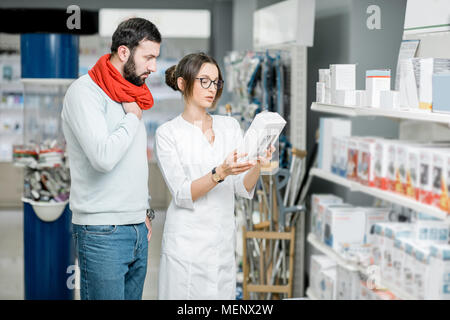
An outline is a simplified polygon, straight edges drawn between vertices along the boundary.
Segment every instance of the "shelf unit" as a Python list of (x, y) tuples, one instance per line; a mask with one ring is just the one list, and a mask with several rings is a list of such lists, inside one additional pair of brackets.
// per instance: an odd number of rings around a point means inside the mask
[(357, 182), (352, 181), (321, 169), (314, 168), (310, 172), (310, 174), (320, 178), (340, 185), (347, 188), (353, 192), (359, 192), (373, 196), (377, 198), (391, 202), (432, 216), (450, 223), (450, 217), (447, 213), (433, 206), (424, 204), (402, 195), (372, 187), (365, 186)]
[(422, 121), (445, 124), (450, 125), (450, 114), (440, 113), (435, 113), (428, 111), (422, 111), (420, 110), (414, 111), (406, 109), (397, 109), (399, 110), (377, 108), (363, 107), (349, 106), (325, 104), (313, 102), (310, 110), (319, 112), (339, 115), (351, 117), (367, 116), (368, 117), (384, 117), (402, 120), (409, 120)]
[[(335, 261), (339, 265), (351, 271), (357, 271), (367, 276), (366, 269), (362, 266), (350, 261), (348, 261), (341, 256), (331, 248), (320, 241), (313, 233), (308, 234), (307, 241), (316, 249), (327, 256)], [(384, 279), (381, 279), (380, 284), (382, 288), (384, 288), (392, 293), (398, 298), (404, 300), (416, 300), (416, 298), (409, 294), (392, 283), (389, 282)], [(314, 294), (309, 288), (307, 292), (309, 297), (314, 296)]]

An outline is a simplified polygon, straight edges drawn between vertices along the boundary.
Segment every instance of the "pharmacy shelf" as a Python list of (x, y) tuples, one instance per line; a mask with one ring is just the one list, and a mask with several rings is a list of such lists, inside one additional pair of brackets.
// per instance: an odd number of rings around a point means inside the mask
[(365, 116), (374, 117), (385, 117), (397, 119), (422, 121), (447, 124), (450, 125), (450, 114), (435, 113), (428, 111), (412, 111), (404, 109), (403, 110), (383, 109), (363, 107), (336, 105), (313, 102), (311, 106), (311, 110), (324, 113), (328, 113), (351, 117)]
[[(307, 238), (307, 240), (313, 247), (319, 251), (335, 261), (339, 265), (351, 271), (357, 271), (367, 276), (366, 268), (353, 262), (349, 261), (345, 259), (330, 247), (321, 242), (314, 234), (310, 233)], [(392, 283), (385, 280), (386, 279), (380, 279), (380, 286), (386, 290), (390, 291), (392, 293), (398, 298), (404, 300), (416, 300), (416, 298), (411, 295), (398, 287)]]
[(357, 182), (352, 181), (321, 169), (313, 168), (310, 173), (312, 175), (320, 178), (343, 186), (354, 192), (359, 192), (370, 195), (377, 198), (409, 208), (418, 212), (424, 213), (445, 221), (450, 222), (450, 217), (447, 213), (433, 206), (424, 204), (405, 196), (388, 191), (386, 191), (376, 188), (365, 186)]
[(312, 289), (308, 287), (306, 291), (306, 294), (309, 299), (314, 300), (320, 300), (314, 293)]

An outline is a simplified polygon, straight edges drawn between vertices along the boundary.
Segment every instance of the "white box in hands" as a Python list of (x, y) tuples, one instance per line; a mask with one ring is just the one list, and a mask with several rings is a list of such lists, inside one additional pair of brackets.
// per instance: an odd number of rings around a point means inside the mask
[(245, 134), (242, 145), (238, 149), (238, 154), (246, 153), (247, 156), (239, 159), (238, 162), (251, 161), (256, 161), (259, 155), (265, 157), (266, 151), (270, 146), (275, 144), (286, 123), (286, 122), (278, 113), (274, 112), (263, 111), (255, 116), (255, 117)]

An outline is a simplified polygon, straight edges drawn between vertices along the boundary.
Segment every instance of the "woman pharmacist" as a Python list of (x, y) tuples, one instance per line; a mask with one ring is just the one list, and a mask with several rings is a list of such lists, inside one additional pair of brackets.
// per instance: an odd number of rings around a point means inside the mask
[(166, 70), (166, 83), (173, 89), (182, 92), (184, 103), (184, 111), (177, 117), (160, 126), (157, 131), (155, 144), (157, 161), (172, 196), (172, 200), (167, 211), (163, 235), (158, 288), (158, 299), (235, 299), (236, 272), (235, 259), (235, 236), (234, 195), (252, 199), (262, 164), (268, 162), (272, 155), (274, 148), (267, 152), (267, 158), (258, 158), (257, 162), (237, 162), (243, 155), (237, 155), (235, 149), (243, 139), (239, 124), (234, 118), (208, 114), (207, 109), (215, 106), (222, 93), (223, 79), (218, 65), (213, 58), (203, 53), (188, 54), (176, 65)]

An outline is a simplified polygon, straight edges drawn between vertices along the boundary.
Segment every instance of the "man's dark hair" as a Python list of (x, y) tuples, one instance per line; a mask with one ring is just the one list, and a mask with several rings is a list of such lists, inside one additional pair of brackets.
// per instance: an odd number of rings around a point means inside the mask
[(131, 18), (122, 22), (121, 22), (115, 31), (112, 37), (111, 52), (113, 54), (117, 52), (119, 46), (123, 45), (127, 46), (132, 53), (142, 40), (148, 40), (156, 42), (161, 44), (161, 35), (159, 31), (155, 25), (151, 22), (145, 19), (141, 18)]

